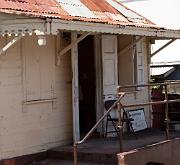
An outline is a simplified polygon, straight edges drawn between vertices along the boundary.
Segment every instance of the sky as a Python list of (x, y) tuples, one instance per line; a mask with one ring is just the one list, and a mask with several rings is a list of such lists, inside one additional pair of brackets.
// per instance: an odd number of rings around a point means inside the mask
[[(179, 17), (180, 13), (180, 0), (118, 0), (128, 7), (132, 9), (145, 17), (160, 26), (170, 29), (180, 29), (180, 21)], [(176, 41), (163, 50), (152, 58), (152, 63), (159, 62), (163, 62), (180, 61), (180, 40), (176, 40)], [(157, 50), (162, 44), (168, 42), (166, 41), (156, 41), (156, 44), (152, 46), (152, 50)]]

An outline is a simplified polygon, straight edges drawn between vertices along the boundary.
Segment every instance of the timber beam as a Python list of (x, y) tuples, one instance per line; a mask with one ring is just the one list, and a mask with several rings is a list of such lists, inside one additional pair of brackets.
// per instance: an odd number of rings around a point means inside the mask
[(151, 54), (151, 58), (152, 57), (158, 53), (165, 48), (175, 41), (177, 39), (171, 39), (171, 40), (157, 50), (153, 53)]
[(134, 41), (130, 44), (128, 45), (118, 52), (118, 56), (121, 54), (125, 53), (127, 51), (133, 47), (139, 42), (143, 40), (145, 37), (140, 37)]
[(20, 35), (19, 36), (15, 37), (1, 49), (0, 50), (0, 55), (1, 55), (5, 52), (11, 47), (24, 36)]
[(89, 35), (91, 34), (89, 33), (83, 33), (81, 36), (67, 46), (62, 50), (61, 49), (58, 53), (58, 58), (59, 58), (69, 51), (71, 49), (77, 44)]

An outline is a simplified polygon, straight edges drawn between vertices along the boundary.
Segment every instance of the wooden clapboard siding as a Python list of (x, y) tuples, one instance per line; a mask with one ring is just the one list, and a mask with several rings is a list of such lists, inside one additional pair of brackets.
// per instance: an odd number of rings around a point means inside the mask
[[(52, 36), (47, 37), (47, 45), (43, 47), (39, 47), (37, 44), (37, 36), (26, 36), (26, 37), (9, 49), (5, 54), (0, 57), (0, 132), (0, 151), (1, 159), (34, 153), (43, 151), (55, 146), (70, 143), (72, 139), (72, 134), (71, 85), (71, 66), (70, 55), (64, 56), (61, 61), (61, 65), (59, 67), (55, 66), (55, 42), (56, 38)], [(24, 101), (40, 99), (48, 99), (53, 97), (57, 99), (53, 102), (48, 102), (33, 104), (23, 104)], [(0, 47), (3, 47), (6, 41), (5, 37), (0, 38)], [(32, 90), (33, 95), (26, 97), (26, 91), (27, 88)], [(39, 73), (39, 68), (43, 69)], [(36, 65), (31, 66), (32, 62)], [(10, 38), (6, 39), (10, 41)], [(29, 75), (27, 77), (27, 71)]]

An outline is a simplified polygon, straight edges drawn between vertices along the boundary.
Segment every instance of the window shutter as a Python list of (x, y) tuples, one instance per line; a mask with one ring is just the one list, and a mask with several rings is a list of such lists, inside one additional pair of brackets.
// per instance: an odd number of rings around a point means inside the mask
[(24, 97), (25, 101), (41, 100), (46, 99), (50, 99), (54, 97), (54, 66), (54, 57), (53, 55), (55, 54), (53, 49), (53, 38), (46, 38), (48, 41), (48, 45), (42, 47), (38, 46), (36, 37), (32, 36), (31, 38), (24, 38), (22, 44), (22, 51), (24, 59)]
[(103, 68), (103, 94), (106, 95), (112, 94), (116, 94), (117, 87), (118, 83), (117, 64), (117, 36), (113, 35), (103, 35), (102, 38), (102, 50)]
[(137, 67), (137, 82), (138, 86), (140, 84), (144, 84), (144, 67), (143, 63), (144, 65), (143, 50), (143, 41), (139, 41), (136, 45), (136, 53)]

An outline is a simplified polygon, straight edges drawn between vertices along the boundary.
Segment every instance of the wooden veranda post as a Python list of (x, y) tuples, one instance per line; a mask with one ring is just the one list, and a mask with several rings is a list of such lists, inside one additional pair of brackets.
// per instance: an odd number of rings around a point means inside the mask
[[(120, 102), (120, 100), (117, 105), (118, 112), (119, 118), (118, 116), (119, 123), (119, 127), (118, 125), (119, 129), (119, 138), (120, 152), (124, 151), (123, 150), (122, 140), (123, 136), (123, 130), (122, 115), (122, 111), (121, 113), (122, 106)], [(117, 88), (118, 97), (120, 97), (120, 87)]]
[[(72, 98), (73, 120), (73, 138), (74, 142), (80, 140), (80, 136), (79, 119), (79, 91), (78, 74), (78, 47), (76, 43), (71, 49), (71, 53), (72, 67), (73, 76), (72, 79)], [(77, 34), (76, 32), (72, 32), (71, 35), (71, 40), (72, 44), (76, 39), (77, 41)]]
[[(168, 140), (169, 138), (169, 111), (168, 102), (166, 102), (165, 105), (165, 116), (166, 130), (166, 136)], [(168, 101), (168, 95), (167, 88), (167, 84), (164, 85), (165, 93), (165, 100)]]
[(123, 136), (123, 128), (122, 123), (122, 119), (121, 115), (122, 117), (121, 112), (121, 106), (120, 101), (117, 105), (118, 107), (119, 121), (119, 136), (120, 148), (120, 152), (124, 151), (123, 150), (122, 140)]
[(74, 165), (78, 165), (78, 155), (77, 151), (78, 153), (77, 148), (77, 146), (74, 142), (73, 149), (73, 153), (74, 161)]

